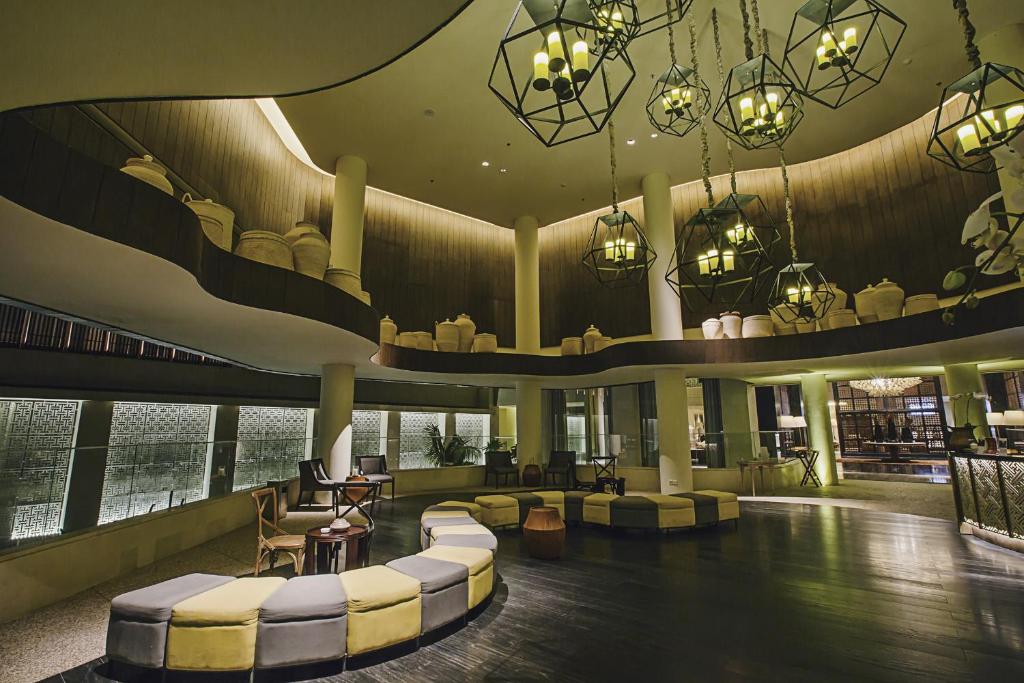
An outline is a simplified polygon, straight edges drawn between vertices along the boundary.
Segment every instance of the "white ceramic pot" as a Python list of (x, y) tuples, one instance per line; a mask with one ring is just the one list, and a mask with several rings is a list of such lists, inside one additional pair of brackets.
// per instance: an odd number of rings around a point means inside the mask
[(861, 322), (873, 322), (878, 320), (875, 305), (875, 288), (869, 284), (866, 288), (854, 294), (856, 313)]
[(397, 325), (394, 322), (389, 316), (386, 315), (380, 322), (380, 343), (395, 344), (398, 331)]
[(701, 326), (704, 339), (719, 339), (723, 337), (723, 326), (722, 321), (717, 318), (709, 318), (703, 322)]
[(346, 269), (336, 268), (327, 268), (324, 277), (325, 282), (354, 296), (358, 297), (361, 291), (361, 281), (358, 275)]
[(173, 187), (166, 176), (166, 169), (154, 160), (152, 156), (146, 155), (141, 158), (129, 158), (120, 170), (126, 174), (145, 182), (173, 197)]
[(293, 244), (301, 237), (306, 234), (312, 233), (316, 233), (320, 234), (319, 226), (313, 223), (304, 221), (300, 221), (295, 224), (295, 227), (284, 234), (285, 239), (291, 244)]
[(488, 333), (479, 333), (474, 336), (472, 347), (472, 352), (479, 353), (493, 353), (497, 352), (497, 340), (496, 335)]
[(415, 333), (411, 332), (402, 332), (397, 335), (397, 345), (401, 347), (410, 348), (417, 348), (417, 339)]
[(815, 332), (817, 329), (816, 321), (806, 322), (798, 321), (794, 323), (797, 334), (802, 334)]
[(852, 309), (844, 308), (832, 310), (826, 317), (827, 326), (825, 329), (836, 329), (853, 326), (857, 325), (857, 317)]
[(734, 339), (742, 337), (742, 319), (738, 313), (730, 312), (719, 316), (722, 324), (724, 337)]
[(581, 355), (583, 351), (583, 341), (581, 337), (568, 337), (561, 340), (561, 356), (577, 355)]
[(773, 321), (773, 329), (775, 336), (784, 336), (793, 335), (797, 333), (795, 324), (778, 321)]
[(838, 287), (837, 283), (829, 282), (828, 285), (835, 296), (835, 299), (831, 307), (832, 311), (845, 309), (848, 301), (848, 294)]
[(937, 310), (939, 306), (938, 298), (936, 294), (923, 294), (911, 296), (906, 298), (904, 304), (904, 315), (914, 315), (931, 311)]
[(459, 329), (455, 323), (446, 318), (444, 322), (436, 323), (435, 330), (437, 349), (442, 352), (454, 352), (459, 350)]
[(366, 305), (371, 307), (371, 298), (370, 293), (363, 290), (360, 290), (356, 295), (355, 293), (356, 298)]
[(593, 353), (596, 349), (596, 342), (602, 337), (600, 330), (593, 325), (590, 325), (583, 335), (583, 340), (585, 353)]
[(432, 335), (428, 332), (424, 331), (418, 331), (413, 333), (416, 340), (416, 348), (420, 350), (430, 351), (434, 350), (434, 347)]
[(463, 313), (458, 315), (455, 325), (458, 327), (458, 351), (463, 352), (470, 352), (471, 350), (476, 331), (476, 325), (468, 314)]
[(743, 318), (741, 330), (743, 338), (764, 337), (770, 337), (773, 333), (773, 325), (770, 315), (751, 315)]
[(280, 235), (271, 231), (259, 230), (250, 230), (242, 233), (235, 249), (235, 254), (256, 261), (288, 270), (293, 270), (293, 263), (291, 250), (287, 241)]
[(787, 317), (791, 316), (792, 313), (789, 308), (783, 305), (780, 305), (773, 308), (769, 311), (773, 324), (773, 328), (775, 335), (796, 334), (795, 325), (791, 322), (787, 321)]
[(875, 286), (874, 298), (875, 310), (879, 320), (888, 320), (897, 318), (901, 316), (903, 310), (904, 296), (904, 290), (895, 283), (883, 277), (883, 281)]
[(185, 193), (182, 198), (183, 202), (197, 215), (201, 222), (205, 234), (213, 243), (227, 251), (231, 251), (233, 232), (234, 213), (230, 208), (207, 199), (201, 201), (192, 199), (190, 193)]
[(600, 351), (610, 346), (613, 340), (610, 336), (601, 336), (595, 343), (595, 352)]
[(330, 246), (328, 240), (318, 231), (309, 231), (297, 237), (291, 244), (295, 269), (296, 271), (313, 278), (322, 280), (328, 267), (330, 252)]

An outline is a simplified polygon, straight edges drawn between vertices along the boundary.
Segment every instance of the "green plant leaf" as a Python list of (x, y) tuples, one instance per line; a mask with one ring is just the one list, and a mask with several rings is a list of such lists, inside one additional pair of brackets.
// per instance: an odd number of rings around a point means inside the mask
[(949, 291), (955, 290), (964, 286), (967, 282), (967, 277), (959, 268), (948, 272), (944, 278), (942, 285), (944, 290)]

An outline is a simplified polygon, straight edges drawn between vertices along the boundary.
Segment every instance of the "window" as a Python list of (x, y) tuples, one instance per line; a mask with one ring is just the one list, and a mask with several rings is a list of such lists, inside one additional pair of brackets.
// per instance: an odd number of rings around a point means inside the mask
[(311, 446), (309, 409), (294, 408), (241, 406), (239, 412), (239, 418), (233, 482), (232, 487), (235, 491), (264, 485), (268, 481), (292, 478), (298, 475), (298, 461), (310, 458)]

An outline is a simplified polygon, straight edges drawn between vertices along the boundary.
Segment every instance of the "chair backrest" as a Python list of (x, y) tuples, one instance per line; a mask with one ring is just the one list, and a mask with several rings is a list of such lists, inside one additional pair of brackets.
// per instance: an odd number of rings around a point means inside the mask
[(608, 456), (592, 456), (591, 460), (595, 470), (595, 476), (599, 477), (604, 476), (615, 477), (617, 458)]
[(358, 469), (361, 475), (374, 474), (383, 474), (387, 473), (386, 457), (382, 455), (376, 456), (357, 456), (357, 463)]
[(549, 471), (567, 471), (572, 467), (575, 462), (576, 455), (576, 451), (560, 450), (552, 450), (550, 454), (548, 467)]
[(485, 456), (485, 463), (488, 468), (491, 468), (512, 465), (512, 457), (510, 452), (506, 451), (486, 451)]
[(278, 514), (278, 492), (276, 488), (272, 487), (266, 487), (260, 489), (254, 490), (251, 494), (257, 508), (258, 535), (261, 540), (265, 538), (263, 531), (263, 525), (266, 520), (265, 515), (267, 506), (271, 505), (272, 517), (271, 523), (275, 530), (279, 523)]
[(298, 462), (299, 473), (300, 477), (300, 488), (307, 490), (313, 487), (317, 480), (315, 469), (315, 459), (313, 460), (302, 460)]

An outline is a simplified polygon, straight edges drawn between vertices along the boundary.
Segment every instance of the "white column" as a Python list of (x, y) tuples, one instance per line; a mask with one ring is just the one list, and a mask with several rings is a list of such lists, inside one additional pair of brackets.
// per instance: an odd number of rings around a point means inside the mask
[(538, 220), (532, 216), (521, 216), (514, 221), (515, 245), (515, 302), (516, 324), (516, 350), (520, 353), (540, 353), (539, 272), (538, 229)]
[(353, 156), (342, 156), (337, 159), (335, 167), (334, 206), (333, 204), (329, 268), (341, 270), (336, 284), (350, 293), (356, 295), (361, 291), (361, 261), (364, 219), (365, 195), (367, 175), (367, 164), (363, 159)]
[(516, 431), (518, 464), (521, 471), (528, 464), (541, 465), (541, 399), (542, 391), (538, 382), (530, 380), (516, 382)]
[(838, 482), (830, 409), (828, 403), (830, 399), (828, 384), (823, 373), (810, 373), (801, 376), (801, 390), (803, 402), (804, 416), (807, 424), (809, 447), (819, 453), (815, 469), (824, 486), (833, 485)]
[(321, 376), (318, 448), (318, 456), (324, 460), (325, 468), (332, 479), (343, 480), (352, 473), (352, 418), (354, 394), (354, 367), (346, 364), (333, 364), (322, 367)]
[(667, 494), (692, 491), (694, 487), (689, 437), (686, 380), (685, 374), (681, 368), (664, 368), (654, 370), (658, 432), (660, 482), (661, 492)]
[(675, 244), (675, 235), (670, 181), (667, 173), (657, 172), (643, 176), (642, 185), (646, 235), (658, 256), (648, 276), (651, 326), (653, 337), (658, 340), (677, 340), (683, 338), (683, 324), (679, 297), (665, 278), (670, 265)]
[(757, 456), (757, 450), (753, 439), (754, 423), (756, 416), (756, 404), (753, 400), (753, 386), (742, 380), (723, 378), (719, 380), (721, 401), (723, 431), (725, 435), (725, 467), (737, 467), (739, 460), (748, 460)]
[[(1024, 69), (1024, 24), (1018, 23), (1001, 26), (983, 37), (978, 41), (982, 62), (992, 62)], [(999, 169), (998, 175), (1002, 189), (1006, 192), (1017, 186), (1015, 182), (1005, 170)], [(1024, 205), (1007, 201), (1007, 210), (1014, 212), (1024, 212)]]

